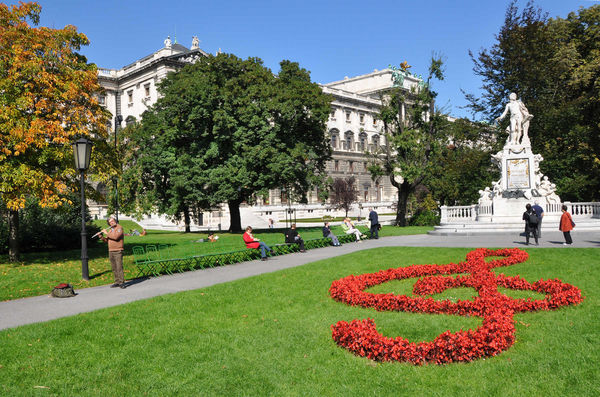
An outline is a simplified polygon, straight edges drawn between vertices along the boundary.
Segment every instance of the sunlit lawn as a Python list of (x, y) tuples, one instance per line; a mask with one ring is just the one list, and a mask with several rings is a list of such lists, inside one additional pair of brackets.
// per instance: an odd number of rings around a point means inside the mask
[[(14, 264), (7, 262), (7, 256), (0, 256), (0, 301), (47, 294), (51, 291), (53, 286), (62, 283), (70, 283), (77, 289), (113, 283), (113, 278), (105, 244), (96, 239), (88, 247), (90, 281), (83, 281), (81, 275), (81, 250), (22, 254), (21, 262)], [(195, 241), (206, 238), (208, 233), (188, 233), (157, 231), (149, 230), (147, 236), (129, 236), (125, 238), (124, 272), (127, 280), (137, 276), (137, 270), (133, 263), (132, 246), (151, 244), (157, 245), (166, 244), (173, 246), (172, 255), (189, 256), (246, 249), (240, 234), (216, 233), (221, 238), (215, 243), (200, 243)], [(431, 227), (409, 227), (403, 228), (384, 226), (380, 236), (426, 233)], [(284, 242), (283, 230), (265, 230), (256, 232), (255, 236), (269, 244), (278, 244)], [(303, 239), (322, 237), (320, 228), (298, 228)], [(123, 226), (126, 232), (133, 228), (142, 229), (132, 222), (124, 221)], [(99, 227), (106, 227), (106, 222), (98, 222)], [(334, 228), (334, 232), (342, 234), (341, 230)]]
[[(547, 312), (523, 313), (515, 316), (516, 342), (510, 349), (495, 357), (462, 364), (414, 366), (402, 363), (378, 363), (356, 356), (337, 346), (331, 338), (330, 326), (340, 320), (373, 318), (382, 333), (389, 336), (403, 335), (413, 341), (429, 340), (448, 329), (455, 331), (479, 326), (480, 319), (454, 316), (379, 312), (345, 305), (332, 300), (327, 293), (331, 282), (345, 276), (418, 263), (447, 263), (462, 260), (470, 249), (450, 248), (383, 248), (359, 252), (276, 272), (198, 290), (168, 295), (49, 322), (0, 331), (0, 395), (121, 396), (139, 395), (172, 396), (218, 395), (222, 396), (303, 395), (322, 396), (346, 395), (355, 396), (600, 396), (599, 357), (600, 249), (528, 249), (530, 260), (499, 270), (508, 275), (518, 275), (530, 281), (553, 278), (578, 286), (586, 298), (580, 305)], [(373, 287), (376, 292), (411, 293), (411, 281), (402, 281)], [(460, 288), (447, 291), (433, 298), (469, 299), (474, 290)], [(503, 291), (513, 296), (539, 298), (539, 294)]]

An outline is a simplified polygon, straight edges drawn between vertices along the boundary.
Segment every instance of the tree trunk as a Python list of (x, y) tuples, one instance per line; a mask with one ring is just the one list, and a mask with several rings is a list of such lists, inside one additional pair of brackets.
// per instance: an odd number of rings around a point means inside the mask
[(184, 211), (184, 217), (185, 229), (185, 233), (189, 233), (191, 232), (191, 228), (190, 223), (191, 225), (191, 220), (190, 216), (189, 209), (186, 208)]
[(228, 201), (228, 205), (230, 214), (230, 225), (229, 232), (242, 232), (241, 222), (240, 209), (240, 205), (241, 201), (236, 200), (234, 201)]
[(409, 185), (411, 184), (401, 183), (398, 195), (397, 214), (395, 222), (397, 226), (406, 227), (406, 212), (408, 200), (410, 192)]
[(9, 262), (15, 262), (19, 260), (20, 254), (18, 237), (19, 223), (19, 215), (18, 211), (13, 210), (9, 210), (8, 214), (9, 236)]

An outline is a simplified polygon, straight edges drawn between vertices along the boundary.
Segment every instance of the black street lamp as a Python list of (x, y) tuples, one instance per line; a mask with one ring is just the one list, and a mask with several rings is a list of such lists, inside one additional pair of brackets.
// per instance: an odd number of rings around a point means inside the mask
[(82, 272), (82, 278), (85, 280), (89, 280), (89, 278), (87, 244), (87, 237), (85, 221), (85, 196), (84, 173), (89, 167), (92, 144), (92, 142), (85, 138), (80, 138), (74, 143), (72, 145), (74, 153), (75, 164), (75, 168), (80, 171), (81, 209), (81, 250)]

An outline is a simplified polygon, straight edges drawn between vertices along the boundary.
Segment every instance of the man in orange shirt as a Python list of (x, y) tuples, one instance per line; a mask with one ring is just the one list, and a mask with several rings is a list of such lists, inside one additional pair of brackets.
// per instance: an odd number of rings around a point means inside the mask
[(124, 281), (123, 261), (124, 239), (124, 234), (123, 229), (117, 222), (114, 216), (110, 216), (107, 221), (110, 227), (110, 228), (102, 230), (103, 234), (101, 238), (103, 241), (108, 243), (108, 247), (109, 257), (115, 281), (111, 286), (112, 289), (118, 287), (123, 289), (126, 288)]

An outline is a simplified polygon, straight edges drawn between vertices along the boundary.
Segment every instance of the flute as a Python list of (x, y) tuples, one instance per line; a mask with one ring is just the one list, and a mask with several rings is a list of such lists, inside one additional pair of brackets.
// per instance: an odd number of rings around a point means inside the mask
[(91, 238), (95, 238), (99, 236), (103, 233), (106, 233), (107, 231), (107, 229), (103, 229), (105, 230), (102, 230), (91, 237)]

